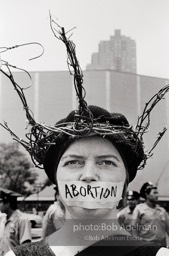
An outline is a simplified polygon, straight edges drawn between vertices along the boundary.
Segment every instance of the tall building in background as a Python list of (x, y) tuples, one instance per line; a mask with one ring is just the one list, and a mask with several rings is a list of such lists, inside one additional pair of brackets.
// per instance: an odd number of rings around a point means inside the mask
[(91, 64), (90, 64), (86, 66), (86, 70), (112, 70), (131, 73), (136, 73), (136, 44), (135, 40), (134, 40), (129, 37), (122, 35), (120, 30), (115, 30), (115, 35), (111, 36), (109, 41), (101, 41), (99, 44), (98, 51), (97, 53), (93, 53), (91, 59)]

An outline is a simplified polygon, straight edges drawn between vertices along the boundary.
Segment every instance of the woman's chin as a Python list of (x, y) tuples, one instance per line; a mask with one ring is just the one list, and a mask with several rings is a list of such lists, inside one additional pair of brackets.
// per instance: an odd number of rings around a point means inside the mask
[(104, 219), (109, 217), (112, 211), (112, 209), (102, 208), (90, 209), (85, 207), (73, 206), (68, 206), (67, 208), (68, 212), (67, 216), (68, 218), (79, 219), (97, 219), (95, 218), (102, 219), (100, 218)]

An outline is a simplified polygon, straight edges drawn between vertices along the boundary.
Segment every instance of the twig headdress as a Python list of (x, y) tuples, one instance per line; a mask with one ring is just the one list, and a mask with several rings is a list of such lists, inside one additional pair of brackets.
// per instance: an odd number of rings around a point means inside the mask
[[(166, 131), (166, 127), (158, 134), (157, 138), (151, 149), (146, 151), (143, 142), (143, 137), (146, 132), (147, 134), (150, 124), (150, 113), (159, 101), (164, 98), (164, 96), (169, 90), (169, 85), (165, 86), (154, 95), (145, 106), (142, 114), (139, 118), (135, 127), (130, 126), (127, 120), (117, 121), (120, 114), (111, 114), (107, 111), (101, 109), (97, 112), (95, 108), (88, 106), (85, 100), (85, 90), (83, 86), (83, 74), (76, 56), (75, 44), (70, 39), (71, 35), (67, 37), (71, 30), (66, 33), (64, 28), (59, 26), (50, 16), (50, 25), (54, 36), (65, 44), (68, 57), (67, 61), (70, 74), (74, 77), (74, 84), (78, 101), (78, 109), (70, 113), (66, 118), (61, 120), (55, 126), (50, 126), (36, 122), (28, 106), (23, 90), (15, 81), (10, 68), (11, 66), (5, 61), (0, 69), (3, 74), (9, 78), (14, 88), (18, 94), (23, 104), (30, 127), (31, 127), (30, 132), (26, 133), (27, 141), (19, 138), (8, 126), (7, 123), (1, 124), (4, 128), (10, 132), (14, 139), (20, 143), (29, 153), (35, 166), (40, 168), (44, 168), (52, 182), (55, 183), (50, 164), (45, 163), (51, 161), (51, 151), (50, 154), (50, 159), (48, 153), (52, 147), (58, 149), (53, 151), (59, 155), (64, 142), (70, 138), (72, 139), (87, 136), (91, 134), (100, 135), (104, 137), (111, 137), (113, 141), (121, 151), (125, 151), (125, 154), (129, 154), (127, 162), (131, 162), (129, 165), (129, 170), (134, 169), (133, 173), (130, 178), (130, 182), (134, 178), (138, 169), (142, 169), (146, 165), (147, 159), (152, 156), (152, 152)], [(9, 74), (2, 69), (4, 65), (7, 67)], [(57, 167), (57, 163), (53, 163), (52, 169)]]

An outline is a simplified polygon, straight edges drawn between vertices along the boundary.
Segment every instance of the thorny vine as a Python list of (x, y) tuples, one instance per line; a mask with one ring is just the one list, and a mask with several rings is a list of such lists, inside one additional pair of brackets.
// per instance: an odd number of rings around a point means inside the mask
[[(138, 119), (137, 123), (134, 129), (131, 127), (118, 126), (112, 125), (107, 122), (105, 124), (101, 124), (96, 120), (94, 119), (92, 114), (88, 107), (87, 103), (85, 100), (86, 93), (83, 84), (83, 74), (76, 56), (75, 44), (70, 40), (71, 34), (68, 38), (67, 35), (72, 29), (66, 32), (64, 28), (60, 26), (54, 21), (50, 14), (50, 26), (54, 36), (65, 44), (67, 52), (67, 62), (70, 74), (74, 77), (74, 84), (79, 105), (74, 122), (70, 123), (60, 123), (54, 126), (50, 126), (36, 122), (28, 106), (24, 93), (24, 89), (17, 84), (11, 71), (11, 68), (16, 68), (25, 72), (31, 80), (31, 76), (26, 70), (18, 68), (10, 64), (3, 60), (1, 62), (0, 72), (4, 74), (11, 82), (14, 88), (19, 96), (24, 107), (29, 124), (31, 126), (31, 130), (26, 135), (27, 141), (21, 139), (9, 128), (7, 123), (1, 124), (5, 129), (9, 131), (14, 139), (24, 146), (26, 150), (30, 153), (33, 162), (38, 168), (43, 168), (43, 163), (46, 151), (50, 145), (56, 144), (55, 143), (57, 136), (62, 133), (72, 136), (81, 136), (89, 134), (91, 131), (102, 136), (114, 134), (122, 135), (132, 145), (134, 139), (135, 141), (135, 149), (137, 152), (137, 141), (139, 140), (143, 143), (143, 137), (146, 132), (147, 134), (150, 124), (150, 114), (159, 101), (164, 98), (164, 96), (169, 90), (169, 85), (165, 86), (156, 93), (146, 104), (142, 114)], [(144, 158), (138, 169), (142, 169), (146, 164), (147, 159), (152, 156), (152, 152), (166, 131), (165, 127), (162, 132), (159, 132), (156, 140), (151, 149), (145, 152)], [(27, 44), (24, 44), (11, 47), (0, 47), (2, 53), (8, 50), (14, 49), (21, 46), (25, 46), (31, 44), (39, 44), (37, 43), (31, 43)], [(40, 57), (43, 53), (36, 57), (29, 59), (31, 60)], [(3, 69), (4, 65), (7, 69), (7, 73)]]

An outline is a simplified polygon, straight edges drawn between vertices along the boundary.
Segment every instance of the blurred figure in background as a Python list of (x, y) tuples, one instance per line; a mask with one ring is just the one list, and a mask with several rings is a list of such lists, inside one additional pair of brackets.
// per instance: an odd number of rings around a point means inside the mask
[(61, 228), (63, 226), (65, 219), (65, 208), (62, 202), (59, 199), (57, 191), (55, 194), (55, 202), (51, 205), (49, 207), (46, 212), (44, 218), (43, 216), (42, 231), (42, 236), (41, 238), (43, 239)]
[(136, 206), (139, 202), (140, 195), (139, 194), (137, 191), (129, 190), (131, 191), (127, 191), (126, 196), (126, 200), (127, 206), (118, 212), (117, 217), (120, 225), (129, 231), (130, 231), (131, 224), (133, 217), (133, 212)]
[(1, 212), (0, 213), (0, 245), (1, 243), (1, 242), (3, 235), (5, 225), (6, 219), (6, 214)]
[(158, 193), (157, 186), (156, 186), (151, 182), (147, 182), (145, 183), (144, 183), (140, 190), (140, 196), (145, 199), (145, 202), (138, 205), (136, 207), (133, 213), (133, 218), (132, 222), (133, 228), (133, 235), (137, 235), (147, 241), (152, 242), (152, 241), (159, 245), (166, 246), (166, 233), (169, 234), (169, 218), (167, 213), (166, 210), (158, 205)]
[(31, 242), (31, 226), (30, 222), (18, 208), (17, 210), (17, 197), (20, 196), (19, 194), (14, 192), (10, 190), (0, 188), (0, 210), (1, 212), (6, 214), (6, 220), (4, 224), (4, 227), (1, 241), (0, 242), (0, 256), (1, 256), (5, 255), (8, 251), (12, 249), (18, 245), (28, 242)]

